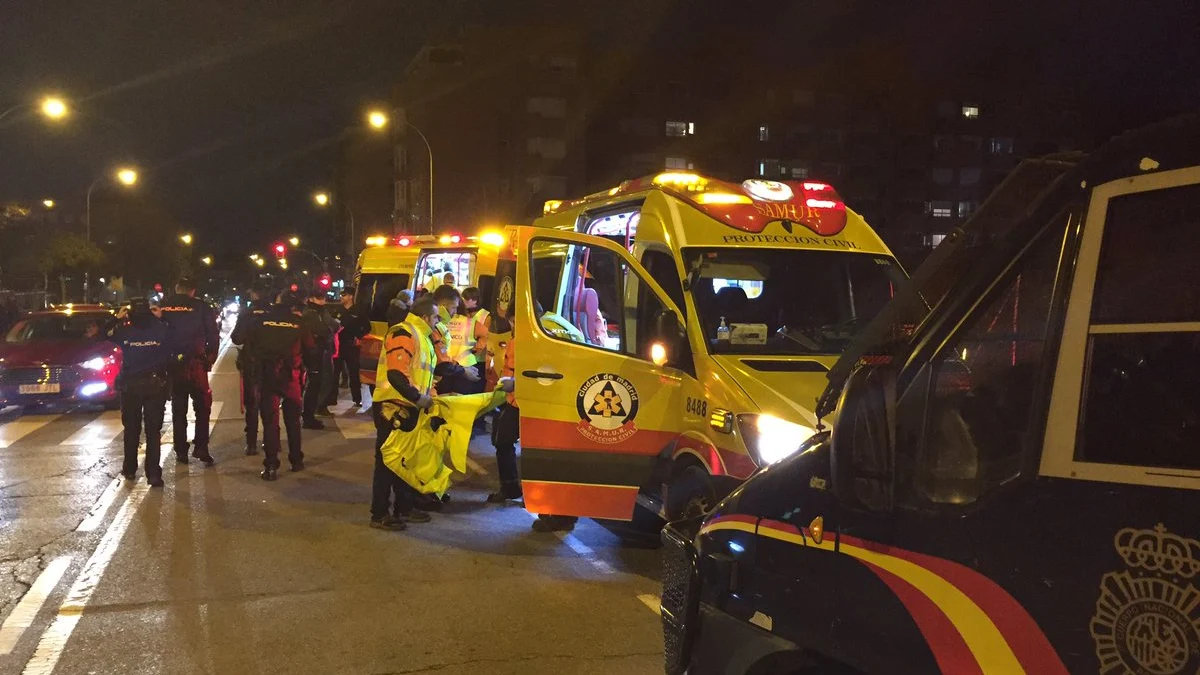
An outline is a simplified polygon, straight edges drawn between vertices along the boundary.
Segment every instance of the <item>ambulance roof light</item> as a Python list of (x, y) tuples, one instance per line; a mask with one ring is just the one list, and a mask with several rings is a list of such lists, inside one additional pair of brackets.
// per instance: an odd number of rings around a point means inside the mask
[(503, 234), (495, 231), (488, 231), (479, 236), (480, 242), (491, 246), (499, 247), (505, 244), (505, 238)]
[(450, 235), (442, 235), (438, 240), (440, 244), (445, 245), (449, 244), (451, 241)]
[(702, 177), (697, 174), (688, 172), (665, 172), (656, 175), (652, 182), (657, 185), (663, 185), (690, 190), (700, 189), (703, 184), (707, 181)]
[(382, 236), (372, 236), (365, 239), (366, 246), (377, 247), (383, 246), (387, 244), (387, 238)]
[(408, 247), (412, 242), (409, 237), (402, 236), (397, 239), (397, 244), (402, 247)]
[(544, 204), (543, 210), (544, 214), (548, 214), (552, 213), (556, 211), (562, 206), (563, 202), (562, 200), (546, 200)]
[(449, 238), (450, 243), (457, 244), (462, 241), (462, 237), (458, 234), (452, 234)]
[(808, 198), (806, 201), (806, 205), (811, 208), (818, 209), (828, 209), (837, 207), (837, 202), (831, 200), (827, 200)]

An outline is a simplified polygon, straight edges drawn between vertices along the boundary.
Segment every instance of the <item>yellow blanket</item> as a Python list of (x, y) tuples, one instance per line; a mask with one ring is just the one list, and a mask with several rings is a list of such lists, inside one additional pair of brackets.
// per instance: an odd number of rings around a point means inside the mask
[[(442, 496), (449, 489), (452, 472), (466, 473), (468, 448), (473, 425), (477, 418), (496, 407), (505, 400), (505, 392), (499, 390), (480, 394), (439, 396), (433, 399), (433, 406), (428, 413), (422, 413), (415, 428), (408, 432), (394, 430), (382, 446), (384, 464), (407, 483), (422, 493)], [(433, 429), (433, 421), (439, 418), (446, 421)], [(444, 458), (448, 451), (450, 462), (448, 466)]]

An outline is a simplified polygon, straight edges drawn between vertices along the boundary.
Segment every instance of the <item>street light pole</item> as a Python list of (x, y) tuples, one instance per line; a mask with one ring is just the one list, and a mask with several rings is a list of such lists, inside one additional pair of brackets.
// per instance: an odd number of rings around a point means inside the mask
[[(91, 241), (91, 205), (92, 191), (99, 183), (105, 179), (103, 176), (94, 180), (89, 186), (86, 193), (85, 206), (85, 242), (90, 245)], [(84, 273), (83, 288), (83, 299), (85, 303), (89, 300), (89, 289), (90, 271), (85, 269)]]
[(434, 173), (433, 156), (431, 146), (425, 134), (416, 126), (405, 120), (406, 127), (410, 128), (417, 133), (426, 146), (428, 159), (429, 187), (429, 233), (433, 235), (434, 201), (434, 186), (433, 182), (434, 178)]

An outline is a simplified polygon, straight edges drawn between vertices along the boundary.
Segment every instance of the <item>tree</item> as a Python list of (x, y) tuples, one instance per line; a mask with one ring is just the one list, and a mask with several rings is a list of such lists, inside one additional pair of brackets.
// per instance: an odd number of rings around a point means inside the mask
[(60, 300), (66, 303), (66, 273), (70, 271), (82, 271), (94, 268), (103, 263), (105, 257), (103, 252), (93, 243), (78, 235), (71, 233), (59, 232), (50, 236), (38, 257), (38, 269), (48, 284), (49, 275), (58, 274), (60, 284)]

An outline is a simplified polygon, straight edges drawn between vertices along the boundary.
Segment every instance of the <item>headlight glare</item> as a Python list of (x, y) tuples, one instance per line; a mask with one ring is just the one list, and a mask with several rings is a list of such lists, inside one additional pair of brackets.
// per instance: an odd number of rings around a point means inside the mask
[(80, 364), (82, 368), (95, 371), (103, 370), (107, 364), (107, 360), (102, 357), (95, 357), (85, 361)]
[(761, 467), (768, 466), (796, 453), (803, 444), (816, 433), (812, 428), (784, 420), (769, 414), (746, 414), (737, 416), (739, 427), (747, 447), (755, 461)]

